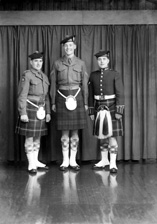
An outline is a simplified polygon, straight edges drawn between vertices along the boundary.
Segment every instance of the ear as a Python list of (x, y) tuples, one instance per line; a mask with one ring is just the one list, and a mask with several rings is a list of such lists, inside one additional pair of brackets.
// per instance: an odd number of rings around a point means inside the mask
[(75, 43), (74, 42), (74, 51), (77, 47)]
[(30, 64), (32, 65), (32, 60), (30, 60)]

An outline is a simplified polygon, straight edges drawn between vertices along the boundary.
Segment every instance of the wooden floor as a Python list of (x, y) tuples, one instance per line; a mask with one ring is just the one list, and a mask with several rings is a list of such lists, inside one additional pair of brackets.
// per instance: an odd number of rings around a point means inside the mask
[(157, 164), (155, 163), (144, 164), (134, 163), (118, 163), (118, 172), (117, 176), (111, 176), (109, 172), (104, 170), (100, 171), (94, 171), (91, 169), (92, 163), (82, 164), (81, 169), (77, 174), (71, 170), (65, 173), (58, 170), (58, 165), (51, 165), (50, 169), (47, 173), (43, 172), (39, 172), (34, 176), (30, 176), (26, 171), (26, 167), (17, 167), (0, 165), (0, 224), (85, 224), (157, 224)]

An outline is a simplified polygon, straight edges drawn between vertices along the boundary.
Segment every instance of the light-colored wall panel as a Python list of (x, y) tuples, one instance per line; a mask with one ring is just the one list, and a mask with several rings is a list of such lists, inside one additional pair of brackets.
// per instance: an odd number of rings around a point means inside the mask
[(157, 24), (157, 11), (155, 10), (105, 10), (103, 11), (0, 11), (0, 25), (103, 25), (110, 25), (139, 24)]

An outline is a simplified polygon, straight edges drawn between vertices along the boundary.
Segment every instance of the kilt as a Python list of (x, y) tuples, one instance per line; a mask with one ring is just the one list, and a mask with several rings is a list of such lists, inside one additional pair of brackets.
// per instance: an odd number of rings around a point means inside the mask
[[(123, 128), (123, 122), (122, 118), (118, 120), (115, 118), (116, 106), (116, 99), (109, 99), (107, 100), (100, 100), (102, 101), (96, 100), (95, 103), (95, 116), (96, 118), (98, 107), (101, 106), (107, 106), (109, 109), (111, 115), (112, 123), (112, 130), (113, 134), (112, 135), (113, 137), (118, 136), (123, 136), (124, 133)], [(95, 127), (96, 125), (94, 121), (93, 135), (94, 134), (96, 130), (95, 131)]]
[[(57, 130), (75, 130), (84, 129), (84, 128), (86, 124), (86, 117), (84, 103), (84, 102), (81, 89), (80, 91), (76, 97), (77, 103), (77, 108), (74, 110), (69, 110), (66, 108), (65, 103), (66, 99), (57, 92), (56, 99), (56, 109), (57, 113), (56, 114), (57, 118), (56, 122), (57, 128)], [(72, 95), (74, 96), (78, 90), (78, 89), (74, 90), (60, 90), (61, 93), (66, 96)]]
[[(36, 115), (36, 111), (39, 109), (27, 102), (27, 107), (26, 109), (29, 120), (29, 122), (22, 122), (19, 115), (18, 119), (15, 132), (18, 134), (23, 135), (27, 137), (38, 137), (43, 136), (48, 134), (48, 132), (46, 120), (45, 117), (43, 120), (39, 120)], [(39, 102), (30, 100), (34, 103), (34, 104), (39, 105)]]

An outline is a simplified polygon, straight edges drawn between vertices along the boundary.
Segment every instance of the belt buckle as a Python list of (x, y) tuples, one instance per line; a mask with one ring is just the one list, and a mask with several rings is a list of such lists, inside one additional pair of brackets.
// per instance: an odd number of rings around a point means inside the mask
[(101, 97), (100, 95), (100, 100), (104, 100), (105, 98), (105, 96), (103, 94)]

